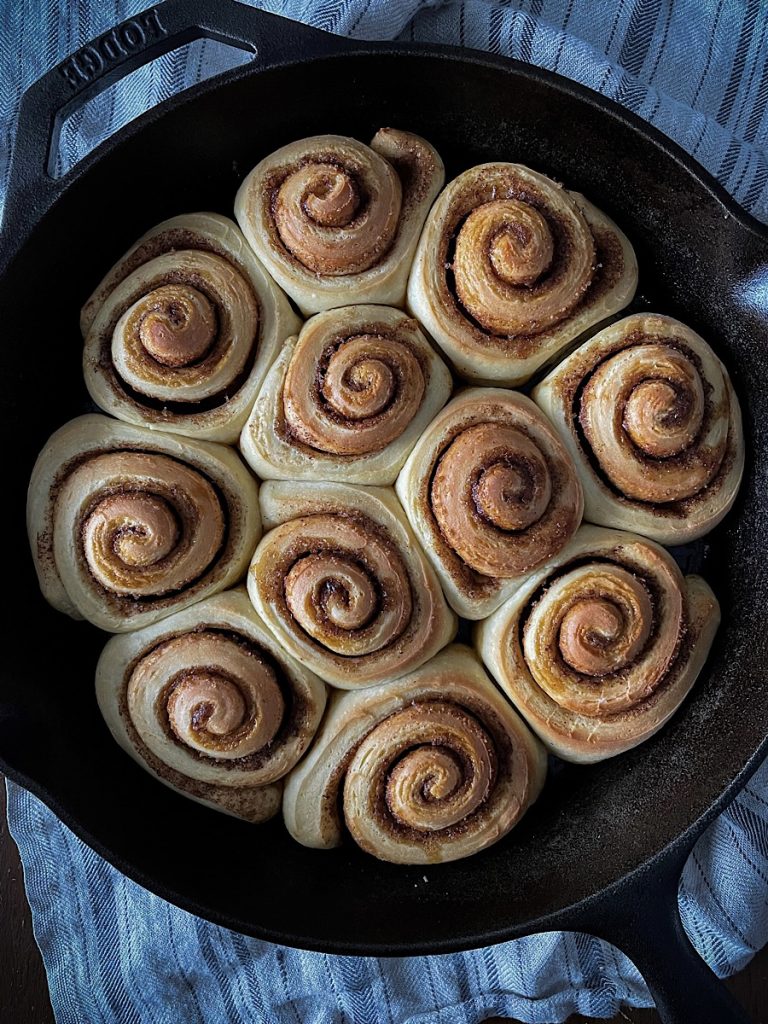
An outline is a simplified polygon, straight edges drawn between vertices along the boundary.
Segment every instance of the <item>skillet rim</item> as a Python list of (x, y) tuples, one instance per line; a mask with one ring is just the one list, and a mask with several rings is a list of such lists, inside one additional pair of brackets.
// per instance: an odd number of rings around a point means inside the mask
[[(450, 45), (402, 41), (360, 41), (312, 28), (312, 36), (320, 39), (321, 52), (304, 57), (267, 59), (262, 63), (257, 55), (247, 63), (201, 81), (172, 96), (139, 115), (96, 146), (59, 178), (52, 178), (40, 167), (38, 180), (30, 183), (24, 167), (19, 167), (18, 139), (33, 126), (23, 124), (25, 107), (31, 107), (34, 120), (38, 90), (59, 71), (61, 64), (55, 66), (28, 88), (21, 97), (21, 112), (11, 151), (7, 187), (0, 230), (0, 288), (6, 270), (54, 206), (64, 198), (70, 186), (116, 148), (168, 113), (230, 83), (276, 69), (285, 69), (353, 57), (376, 55), (439, 58), (519, 75), (558, 90), (596, 109), (600, 115), (614, 119), (674, 160), (702, 188), (745, 230), (768, 244), (768, 224), (759, 220), (736, 201), (715, 176), (665, 133), (614, 100), (558, 73), (510, 57)], [(26, 211), (23, 221), (20, 206), (21, 182), (32, 194), (32, 209)], [(308, 27), (281, 17), (260, 12), (271, 19), (308, 29)], [(18, 240), (14, 246), (8, 239), (10, 226)], [(52, 194), (45, 202), (45, 190)], [(35, 188), (44, 195), (34, 196)]]

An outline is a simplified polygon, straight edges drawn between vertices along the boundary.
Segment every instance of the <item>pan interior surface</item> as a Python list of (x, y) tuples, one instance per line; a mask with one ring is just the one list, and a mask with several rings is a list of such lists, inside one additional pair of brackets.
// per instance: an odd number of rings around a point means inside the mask
[[(5, 650), (0, 677), (0, 756), (18, 777), (46, 799), (89, 843), (130, 876), (175, 903), (237, 930), (297, 946), (344, 952), (398, 953), (447, 951), (507, 938), (608, 886), (658, 852), (705, 812), (745, 765), (768, 731), (765, 571), (768, 392), (761, 384), (768, 333), (768, 285), (758, 280), (768, 247), (679, 162), (617, 117), (552, 80), (498, 63), (425, 54), (385, 52), (345, 56), (251, 74), (170, 106), (95, 159), (33, 233), (0, 287), (4, 341), (0, 385), (4, 423), (6, 484), (2, 515), (8, 555)], [(68, 419), (91, 408), (81, 376), (78, 308), (107, 268), (145, 229), (174, 214), (207, 208), (230, 215), (239, 181), (260, 158), (291, 140), (318, 133), (348, 134), (367, 141), (381, 125), (405, 128), (428, 137), (446, 161), (448, 178), (476, 163), (497, 159), (523, 162), (584, 193), (618, 222), (636, 247), (641, 275), (633, 310), (649, 309), (677, 316), (708, 338), (731, 372), (745, 415), (749, 461), (736, 510), (693, 554), (720, 599), (724, 620), (709, 663), (684, 707), (659, 735), (628, 754), (588, 767), (556, 764), (539, 801), (506, 840), (470, 860), (424, 868), (393, 867), (366, 856), (351, 844), (327, 854), (305, 849), (290, 840), (279, 819), (258, 828), (203, 808), (168, 791), (131, 761), (113, 742), (99, 716), (93, 693), (93, 670), (106, 636), (51, 610), (40, 596), (26, 545), (22, 496), (36, 455), (50, 433)]]

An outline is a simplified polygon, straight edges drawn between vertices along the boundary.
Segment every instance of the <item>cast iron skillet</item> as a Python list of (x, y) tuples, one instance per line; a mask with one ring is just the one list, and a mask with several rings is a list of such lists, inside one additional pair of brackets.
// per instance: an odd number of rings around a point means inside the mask
[[(632, 957), (648, 981), (664, 1021), (721, 1024), (745, 1018), (687, 941), (676, 911), (679, 872), (696, 838), (746, 781), (767, 750), (765, 553), (767, 549), (768, 391), (763, 383), (768, 319), (768, 231), (740, 209), (706, 173), (664, 137), (615, 105), (562, 78), (510, 60), (445, 47), (354, 42), (318, 32), (225, 0), (168, 0), (84, 48), (29, 89), (23, 99), (6, 211), (0, 294), (0, 378), (6, 483), (1, 525), (8, 555), (5, 655), (0, 672), (0, 769), (42, 798), (83, 839), (124, 873), (175, 904), (235, 930), (289, 945), (338, 953), (388, 955), (449, 952), (551, 929), (581, 930), (612, 940)], [(446, 159), (448, 178), (469, 165), (495, 158), (523, 161), (583, 191), (617, 220), (636, 246), (642, 275), (635, 307), (677, 315), (711, 340), (731, 370), (745, 415), (750, 461), (737, 507), (719, 531), (682, 557), (709, 577), (723, 605), (724, 620), (708, 667), (684, 707), (662, 733), (636, 750), (593, 767), (555, 766), (542, 798), (506, 840), (467, 861), (425, 869), (393, 867), (364, 856), (352, 845), (323, 855), (290, 841), (279, 820), (256, 828), (193, 804), (159, 785), (118, 749), (100, 719), (93, 694), (93, 669), (105, 636), (50, 610), (39, 595), (24, 537), (23, 496), (34, 457), (52, 430), (90, 407), (80, 373), (79, 306), (100, 276), (142, 231), (169, 215), (204, 208), (230, 213), (237, 185), (259, 158), (292, 139), (331, 131), (367, 139), (384, 124), (410, 129), (429, 137)], [(89, 97), (159, 54), (199, 37), (217, 38), (254, 53), (255, 61), (175, 97), (128, 126), (59, 180), (52, 179), (59, 123)]]

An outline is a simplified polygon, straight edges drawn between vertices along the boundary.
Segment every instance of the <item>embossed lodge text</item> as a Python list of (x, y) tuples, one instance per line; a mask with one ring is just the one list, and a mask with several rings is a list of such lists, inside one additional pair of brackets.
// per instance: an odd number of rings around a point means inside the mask
[(143, 46), (147, 40), (164, 36), (166, 31), (161, 22), (158, 9), (151, 9), (125, 22), (77, 52), (61, 66), (61, 72), (69, 84), (76, 87), (93, 80), (109, 65), (119, 61), (125, 56)]

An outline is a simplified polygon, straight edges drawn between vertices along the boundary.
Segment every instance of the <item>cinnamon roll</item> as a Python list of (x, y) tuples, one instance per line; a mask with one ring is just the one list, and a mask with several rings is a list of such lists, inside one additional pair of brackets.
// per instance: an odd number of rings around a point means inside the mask
[(306, 315), (355, 302), (403, 305), (409, 268), (424, 219), (445, 178), (442, 161), (432, 146), (417, 135), (385, 127), (376, 133), (369, 147), (351, 138), (332, 135), (315, 136), (289, 144), (262, 160), (245, 179), (236, 196), (235, 214), (245, 236), (268, 270)]
[(81, 326), (85, 342), (83, 361), (86, 384), (94, 401), (104, 410), (127, 422), (205, 439), (235, 443), (258, 390), (283, 341), (297, 330), (299, 322), (287, 299), (262, 268), (234, 222), (213, 213), (197, 213), (168, 219), (144, 235), (112, 268), (82, 309)]
[(360, 305), (344, 307), (314, 316), (304, 325), (298, 338), (287, 343), (270, 370), (241, 435), (241, 448), (247, 461), (261, 478), (334, 480), (367, 484), (392, 484), (402, 464), (428, 422), (449, 398), (452, 385), (450, 374), (413, 319), (398, 310), (383, 306)]
[(326, 700), (325, 684), (281, 649), (254, 611), (243, 588), (212, 596), (151, 626), (108, 641), (96, 670), (96, 694), (101, 711), (114, 738), (140, 765), (166, 785), (185, 796), (226, 813), (257, 823), (274, 815), (280, 806), (281, 786), (273, 784), (285, 776), (305, 752), (320, 723)]
[(632, 246), (617, 226), (580, 194), (569, 191), (547, 177), (516, 163), (488, 163), (468, 169), (445, 188), (430, 212), (421, 236), (408, 283), (408, 305), (452, 361), (458, 372), (467, 379), (514, 386), (523, 383), (591, 327), (623, 308), (632, 299), (637, 283), (637, 265)]
[(572, 461), (556, 432), (530, 399), (513, 391), (490, 389), (469, 389), (454, 399), (433, 420), (413, 450), (396, 482), (396, 489), (411, 524), (439, 576), (450, 605), (462, 616), (479, 620), (499, 606), (528, 575), (562, 549), (578, 528), (584, 507), (581, 489)]
[(586, 763), (602, 760), (640, 744), (660, 729), (685, 699), (705, 662), (720, 620), (718, 602), (706, 582), (698, 576), (683, 576), (672, 557), (654, 542), (633, 534), (584, 525), (572, 542), (476, 629), (476, 643), (483, 661), (534, 731), (553, 752), (567, 760)]
[(354, 487), (343, 484), (268, 481), (261, 487), (261, 508), (266, 534), (255, 552), (248, 575), (248, 592), (260, 616), (287, 651), (328, 683), (346, 689), (367, 686), (403, 675), (424, 663), (455, 636), (457, 621), (447, 606), (436, 577), (419, 548), (391, 489)]
[(636, 314), (609, 326), (576, 350), (533, 391), (534, 399), (550, 418), (573, 456), (585, 491), (585, 517), (594, 523), (632, 530), (666, 544), (680, 544), (697, 538), (715, 528), (734, 503), (744, 469), (744, 446), (740, 409), (726, 369), (706, 342), (678, 320), (656, 314)]
[(346, 831), (365, 852), (382, 860), (403, 864), (437, 863), (468, 857), (505, 837), (537, 797), (545, 779), (546, 761), (543, 749), (483, 671), (474, 654), (464, 646), (451, 646), (414, 672), (398, 680), (353, 693), (333, 693), (326, 718), (309, 753), (287, 779), (283, 803), (284, 820), (291, 835), (305, 846), (327, 849), (341, 844)]
[(84, 618), (107, 631), (122, 632), (143, 627), (233, 584), (242, 575), (261, 532), (257, 484), (235, 452), (223, 446), (146, 430), (99, 415), (85, 415), (69, 422), (51, 437), (35, 463), (28, 492), (27, 527), (40, 586), (50, 604), (76, 618)]

